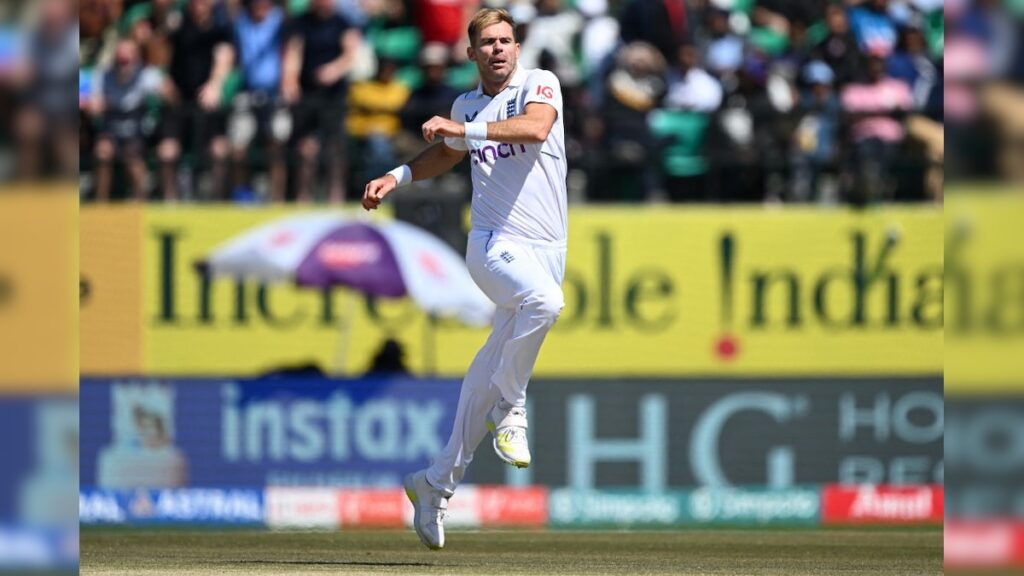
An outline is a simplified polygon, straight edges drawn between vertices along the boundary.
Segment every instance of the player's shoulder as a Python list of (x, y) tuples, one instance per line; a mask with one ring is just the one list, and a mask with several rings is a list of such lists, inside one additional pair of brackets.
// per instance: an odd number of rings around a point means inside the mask
[(531, 84), (542, 83), (550, 85), (559, 85), (558, 77), (552, 72), (546, 69), (540, 68), (536, 68), (534, 69), (528, 69), (524, 70), (526, 77), (526, 83)]
[(479, 98), (478, 91), (474, 89), (460, 94), (454, 99), (452, 106), (453, 113), (463, 109), (472, 108), (474, 104)]

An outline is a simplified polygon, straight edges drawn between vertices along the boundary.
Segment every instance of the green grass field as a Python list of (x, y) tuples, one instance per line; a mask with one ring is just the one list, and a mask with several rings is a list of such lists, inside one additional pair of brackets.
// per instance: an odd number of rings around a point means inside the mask
[(205, 576), (228, 574), (424, 574), (505, 576), (510, 575), (721, 575), (730, 576), (753, 575), (942, 575), (942, 533), (939, 528), (906, 530), (884, 529), (788, 530), (698, 530), (629, 532), (495, 531), (450, 531), (446, 549), (434, 552), (422, 547), (414, 533), (390, 531), (308, 532), (150, 530), (146, 531), (83, 529), (81, 536), (81, 575), (186, 575)]

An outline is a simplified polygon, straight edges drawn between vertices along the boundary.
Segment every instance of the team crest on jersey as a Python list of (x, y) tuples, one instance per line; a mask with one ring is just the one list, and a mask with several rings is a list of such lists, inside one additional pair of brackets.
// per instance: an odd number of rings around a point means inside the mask
[(479, 109), (471, 114), (465, 114), (465, 120), (466, 122), (470, 122), (474, 121), (477, 116), (479, 112)]
[(510, 118), (516, 115), (516, 100), (514, 97), (508, 101), (506, 107), (506, 118)]

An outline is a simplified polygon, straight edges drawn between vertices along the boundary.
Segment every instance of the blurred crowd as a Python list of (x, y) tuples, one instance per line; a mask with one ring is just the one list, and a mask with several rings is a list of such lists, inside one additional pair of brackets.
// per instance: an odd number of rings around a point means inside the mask
[[(980, 178), (1024, 170), (1014, 157), (1023, 123), (1011, 112), (1019, 101), (1017, 82), (1024, 77), (1024, 47), (1017, 41), (1022, 1), (1008, 0), (948, 0), (903, 0), (484, 0), (485, 5), (506, 8), (518, 22), (522, 66), (549, 68), (559, 76), (563, 89), (571, 201), (625, 202), (666, 201), (866, 202), (940, 200), (945, 178)], [(79, 22), (71, 0), (43, 0), (33, 32), (0, 37), (0, 66), (7, 41), (48, 55), (14, 95), (31, 114), (18, 114), (9, 136), (20, 142), (11, 169), (27, 175), (46, 169), (71, 174), (81, 161), (83, 198), (96, 200), (149, 199), (204, 201), (341, 201), (360, 193), (364, 182), (408, 158), (420, 148), (419, 125), (433, 114), (447, 115), (454, 96), (477, 85), (475, 66), (466, 60), (466, 21), (482, 5), (476, 0), (78, 0)], [(69, 121), (67, 100), (73, 54), (79, 62), (79, 124)], [(955, 157), (946, 162), (944, 128), (949, 132)], [(79, 158), (62, 153), (78, 137)], [(46, 165), (48, 155), (65, 161)]]

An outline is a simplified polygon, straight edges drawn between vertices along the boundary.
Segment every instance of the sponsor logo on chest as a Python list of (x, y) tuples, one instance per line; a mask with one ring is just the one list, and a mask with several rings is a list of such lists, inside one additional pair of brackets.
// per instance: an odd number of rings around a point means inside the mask
[(526, 152), (526, 145), (522, 144), (494, 143), (488, 143), (484, 145), (470, 150), (473, 165), (482, 163), (492, 165), (496, 164), (499, 160), (513, 157)]

